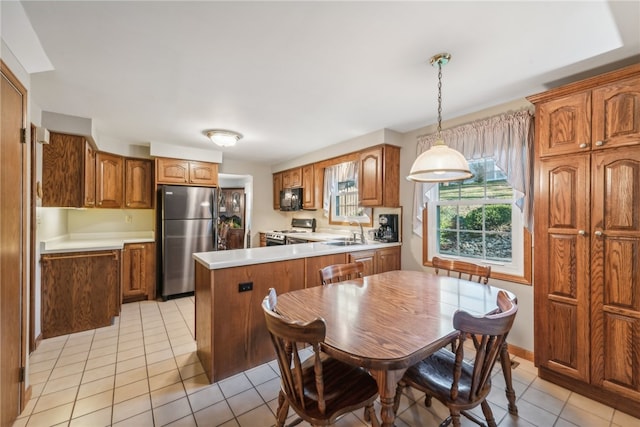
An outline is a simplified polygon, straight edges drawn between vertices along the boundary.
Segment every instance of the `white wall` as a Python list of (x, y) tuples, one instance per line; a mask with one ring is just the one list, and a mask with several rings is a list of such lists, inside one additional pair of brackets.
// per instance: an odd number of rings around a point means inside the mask
[(154, 231), (154, 209), (70, 209), (67, 214), (68, 218), (67, 227), (68, 233), (72, 234), (79, 233), (97, 233), (120, 232), (141, 232)]

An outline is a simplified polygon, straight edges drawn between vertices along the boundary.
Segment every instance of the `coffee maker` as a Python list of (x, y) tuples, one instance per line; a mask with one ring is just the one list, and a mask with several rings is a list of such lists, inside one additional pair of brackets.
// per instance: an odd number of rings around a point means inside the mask
[(382, 242), (398, 242), (398, 214), (379, 214), (379, 228), (375, 231), (375, 235), (374, 240)]

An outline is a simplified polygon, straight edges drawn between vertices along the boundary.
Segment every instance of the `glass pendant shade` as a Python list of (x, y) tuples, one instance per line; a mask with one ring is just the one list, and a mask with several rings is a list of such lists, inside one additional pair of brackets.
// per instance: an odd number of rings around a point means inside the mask
[(415, 160), (407, 177), (408, 180), (418, 182), (445, 182), (465, 180), (474, 176), (471, 172), (467, 161), (461, 153), (445, 145), (443, 141), (438, 141), (428, 150), (420, 154)]

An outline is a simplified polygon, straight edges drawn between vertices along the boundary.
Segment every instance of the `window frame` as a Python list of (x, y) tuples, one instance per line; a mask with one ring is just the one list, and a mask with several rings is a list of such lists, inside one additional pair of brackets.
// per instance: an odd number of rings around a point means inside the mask
[[(431, 258), (437, 256), (444, 258), (479, 263), (492, 266), (492, 277), (498, 279), (524, 284), (532, 285), (532, 258), (531, 233), (523, 225), (523, 219), (519, 209), (515, 204), (513, 199), (502, 199), (502, 202), (512, 202), (512, 235), (514, 239), (512, 249), (512, 260), (517, 258), (518, 269), (517, 273), (513, 268), (507, 268), (500, 271), (500, 262), (480, 260), (475, 258), (437, 253), (437, 241), (437, 227), (435, 215), (429, 216), (430, 210), (435, 211), (437, 202), (433, 201), (429, 202), (423, 208), (422, 234), (423, 240), (423, 266), (432, 267)], [(516, 235), (518, 229), (523, 229), (521, 237)], [(491, 202), (500, 203), (500, 199), (490, 199)], [(438, 184), (429, 191), (438, 191)], [(476, 199), (468, 202), (474, 204), (478, 204)], [(495, 204), (484, 201), (480, 204)], [(466, 203), (465, 199), (462, 204)], [(445, 204), (449, 204), (448, 200)]]

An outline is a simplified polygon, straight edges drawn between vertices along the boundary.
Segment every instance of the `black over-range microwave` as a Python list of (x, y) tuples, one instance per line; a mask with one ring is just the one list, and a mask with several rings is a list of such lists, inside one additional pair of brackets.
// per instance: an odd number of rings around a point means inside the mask
[(303, 188), (287, 188), (280, 191), (280, 211), (296, 211), (302, 209), (302, 194)]

